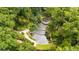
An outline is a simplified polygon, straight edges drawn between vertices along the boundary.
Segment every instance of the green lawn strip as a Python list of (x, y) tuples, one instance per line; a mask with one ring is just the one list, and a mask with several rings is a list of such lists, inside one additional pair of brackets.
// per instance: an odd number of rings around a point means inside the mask
[(37, 50), (50, 50), (51, 48), (51, 44), (50, 43), (48, 44), (37, 44), (36, 47)]

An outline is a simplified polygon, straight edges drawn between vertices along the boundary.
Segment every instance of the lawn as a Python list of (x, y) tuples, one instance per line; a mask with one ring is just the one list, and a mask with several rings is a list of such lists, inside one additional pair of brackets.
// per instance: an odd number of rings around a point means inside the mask
[(52, 50), (50, 49), (54, 46), (50, 43), (48, 44), (37, 44), (36, 47), (37, 50), (46, 50), (44, 51), (48, 50)]

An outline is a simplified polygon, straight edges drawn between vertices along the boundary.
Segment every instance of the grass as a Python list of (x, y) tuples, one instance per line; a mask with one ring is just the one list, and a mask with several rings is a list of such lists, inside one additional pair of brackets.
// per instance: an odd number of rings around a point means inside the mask
[(52, 46), (52, 44), (50, 43), (48, 44), (37, 44), (36, 47), (37, 50), (50, 50)]

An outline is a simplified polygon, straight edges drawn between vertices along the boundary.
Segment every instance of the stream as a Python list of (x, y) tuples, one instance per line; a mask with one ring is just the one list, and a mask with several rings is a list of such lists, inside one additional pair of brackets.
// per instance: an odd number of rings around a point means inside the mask
[(42, 21), (39, 25), (38, 29), (34, 31), (33, 30), (33, 34), (32, 38), (36, 40), (35, 41), (39, 44), (48, 44), (48, 40), (45, 35), (47, 24), (48, 26), (49, 21), (47, 20), (43, 20), (45, 21)]
[[(30, 30), (28, 29), (24, 30), (19, 32), (19, 33), (23, 34), (25, 38), (29, 40), (30, 42), (34, 43), (34, 46), (36, 46), (36, 44), (48, 44), (48, 40), (45, 35), (46, 33), (46, 28), (49, 22), (49, 21), (50, 20), (46, 19), (44, 20), (39, 24), (38, 29), (32, 32), (33, 36), (32, 37), (33, 39), (32, 39), (27, 35), (29, 34), (25, 34), (30, 32)], [(34, 38), (36, 40), (33, 40)]]

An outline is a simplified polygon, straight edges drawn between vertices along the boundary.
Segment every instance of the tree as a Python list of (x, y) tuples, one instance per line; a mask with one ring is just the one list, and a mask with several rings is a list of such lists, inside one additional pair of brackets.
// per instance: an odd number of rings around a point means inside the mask
[[(15, 19), (18, 18), (17, 16), (18, 16), (18, 14), (21, 9), (21, 8), (0, 8), (0, 50), (10, 50), (10, 51), (16, 51), (16, 50), (36, 50), (34, 49), (33, 44), (26, 40), (23, 35), (20, 34), (18, 31), (17, 32), (15, 28), (18, 25), (18, 26), (21, 26), (21, 25), (19, 25), (19, 22), (23, 25), (23, 23), (26, 25), (25, 23), (26, 23), (26, 19), (23, 17), (23, 18), (19, 16), (19, 18), (23, 19), (21, 21), (17, 22), (17, 25)], [(23, 43), (19, 43), (19, 42), (17, 42), (17, 40), (22, 40), (23, 41)], [(20, 19), (19, 19), (20, 20)]]

